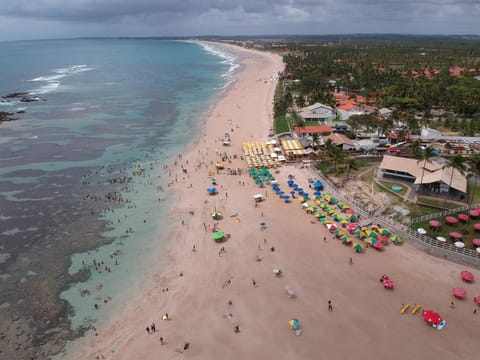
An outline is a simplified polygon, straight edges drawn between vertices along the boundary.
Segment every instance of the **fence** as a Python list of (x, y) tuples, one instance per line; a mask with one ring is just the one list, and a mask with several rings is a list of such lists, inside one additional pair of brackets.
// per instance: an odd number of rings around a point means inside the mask
[[(409, 226), (383, 216), (377, 213), (372, 215), (357, 201), (342, 193), (327, 179), (314, 169), (309, 169), (314, 179), (318, 179), (323, 183), (326, 190), (330, 195), (339, 198), (357, 212), (370, 219), (374, 223), (379, 224), (383, 227), (389, 228), (395, 231), (405, 240), (410, 241), (413, 245), (431, 255), (439, 257), (460, 263), (467, 264), (471, 266), (480, 267), (480, 255), (473, 250), (462, 248), (458, 248), (451, 244), (439, 241), (436, 239), (420, 234), (413, 230)], [(463, 211), (467, 211), (480, 205), (476, 204), (472, 205), (443, 211), (441, 213), (433, 214), (415, 218), (411, 220), (410, 225), (416, 222), (427, 220), (444, 216)]]
[(466, 206), (465, 206), (452, 209), (447, 209), (440, 212), (435, 213), (422, 216), (411, 219), (410, 224), (411, 225), (420, 222), (433, 219), (435, 218), (439, 218), (453, 214), (457, 213), (462, 212), (468, 211), (474, 208), (476, 208), (480, 206), (480, 204), (474, 204)]

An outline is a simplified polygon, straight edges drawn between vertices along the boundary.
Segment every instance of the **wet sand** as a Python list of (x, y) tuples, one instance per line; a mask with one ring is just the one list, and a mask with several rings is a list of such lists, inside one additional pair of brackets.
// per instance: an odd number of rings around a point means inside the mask
[[(266, 140), (272, 121), (272, 100), (276, 83), (269, 78), (283, 67), (280, 56), (226, 46), (242, 58), (242, 67), (235, 82), (207, 113), (201, 135), (192, 147), (179, 156), (170, 167), (171, 188), (175, 190), (176, 201), (170, 216), (175, 225), (170, 235), (172, 239), (166, 263), (151, 271), (153, 283), (111, 321), (76, 342), (68, 358), (94, 359), (103, 357), (107, 359), (173, 359), (181, 356), (194, 359), (349, 359), (354, 356), (359, 359), (474, 359), (480, 348), (477, 337), (480, 315), (474, 315), (472, 297), (480, 294), (480, 285), (462, 283), (460, 273), (465, 267), (428, 256), (409, 245), (397, 246), (389, 245), (382, 253), (369, 249), (363, 254), (354, 254), (352, 249), (335, 240), (322, 224), (305, 213), (297, 200), (287, 205), (269, 188), (259, 189), (245, 172), (241, 175), (216, 174), (218, 195), (208, 195), (205, 189), (212, 186), (208, 174), (224, 153), (232, 159), (224, 161), (225, 167), (246, 169), (246, 163), (240, 159), (242, 141)], [(417, 303), (437, 311), (449, 322), (441, 332), (423, 322), (421, 313), (400, 315), (401, 305)], [(293, 166), (287, 166), (274, 176), (285, 189), (288, 174), (294, 175), (297, 183), (307, 188), (307, 174)], [(214, 243), (208, 226), (214, 224), (210, 214), (215, 208), (225, 216), (216, 222), (221, 230), (232, 235), (225, 243)], [(455, 301), (455, 308), (450, 308), (451, 288), (463, 286), (469, 292), (466, 301)], [(378, 281), (382, 274), (388, 274), (396, 284), (393, 291), (385, 290)], [(288, 324), (291, 317), (299, 318), (303, 332), (298, 337)], [(263, 193), (267, 199), (256, 207), (252, 195)], [(222, 146), (225, 131), (231, 135), (231, 147)], [(181, 355), (177, 350), (187, 341), (191, 344)], [(153, 322), (157, 325), (155, 334), (145, 331)], [(286, 286), (295, 292), (296, 299), (287, 297)], [(282, 268), (282, 277), (275, 277), (273, 268)], [(238, 333), (233, 330), (238, 324), (242, 330)], [(169, 314), (169, 320), (161, 320), (165, 313)], [(330, 299), (334, 311), (327, 308)], [(241, 220), (234, 222), (233, 213)], [(471, 270), (478, 277), (480, 272)]]

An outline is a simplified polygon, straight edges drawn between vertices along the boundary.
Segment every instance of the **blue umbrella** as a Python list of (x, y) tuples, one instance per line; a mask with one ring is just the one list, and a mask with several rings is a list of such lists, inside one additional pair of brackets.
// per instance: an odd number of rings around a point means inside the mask
[(303, 193), (302, 196), (307, 197), (310, 195), (307, 193)]
[(284, 200), (288, 200), (291, 198), (287, 195), (284, 195), (280, 197)]
[(324, 186), (323, 187), (323, 183), (318, 180), (314, 183), (314, 188), (317, 190), (322, 190)]
[(290, 191), (290, 194), (293, 195), (295, 194), (295, 191)]
[(303, 191), (303, 188), (296, 188), (296, 191), (300, 193), (304, 192)]
[(295, 184), (292, 186), (294, 190), (297, 190), (298, 189), (298, 185), (296, 184)]
[(319, 191), (315, 191), (314, 194), (316, 196), (320, 196), (321, 194), (321, 192)]
[(290, 187), (293, 187), (294, 183), (295, 184), (293, 180), (288, 180), (287, 183)]
[(278, 195), (282, 196), (286, 193), (282, 191), (281, 191), (277, 193)]
[(271, 186), (273, 189), (277, 188), (279, 185), (276, 183), (272, 183)]

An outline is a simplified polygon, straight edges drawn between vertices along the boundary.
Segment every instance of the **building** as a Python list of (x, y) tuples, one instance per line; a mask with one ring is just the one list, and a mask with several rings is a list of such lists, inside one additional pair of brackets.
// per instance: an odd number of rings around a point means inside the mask
[(323, 136), (331, 134), (333, 130), (330, 126), (324, 125), (317, 125), (319, 126), (314, 126), (296, 127), (295, 130), (295, 134), (300, 137), (310, 136), (314, 134), (317, 134)]
[(335, 120), (336, 114), (335, 110), (331, 107), (320, 103), (315, 103), (315, 104), (302, 108), (298, 115), (302, 117), (306, 121), (322, 121), (322, 122)]
[(322, 137), (325, 144), (328, 140), (331, 140), (333, 144), (342, 148), (342, 150), (355, 150), (355, 146), (353, 142), (346, 136), (342, 134), (338, 133), (333, 133), (333, 134), (326, 136)]
[(429, 161), (425, 162), (420, 160), (396, 156), (384, 155), (383, 159), (379, 167), (383, 177), (404, 181), (411, 182), (418, 186), (419, 192), (431, 194), (439, 193), (456, 195), (460, 198), (464, 197), (467, 192), (467, 181), (466, 176), (462, 175), (458, 170), (447, 167), (435, 161)]

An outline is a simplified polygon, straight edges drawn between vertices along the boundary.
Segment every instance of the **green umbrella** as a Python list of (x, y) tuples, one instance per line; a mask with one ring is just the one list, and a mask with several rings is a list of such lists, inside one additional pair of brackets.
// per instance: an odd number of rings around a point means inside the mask
[(222, 241), (225, 236), (224, 232), (214, 232), (212, 235), (212, 239), (216, 241), (217, 242)]

